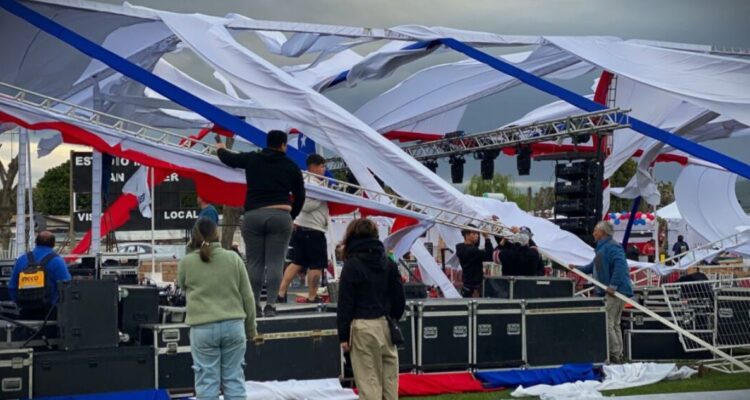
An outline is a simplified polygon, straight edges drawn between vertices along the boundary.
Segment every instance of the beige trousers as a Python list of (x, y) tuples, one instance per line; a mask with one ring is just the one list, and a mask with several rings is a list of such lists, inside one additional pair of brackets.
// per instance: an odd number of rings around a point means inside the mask
[(396, 347), (391, 344), (390, 332), (385, 317), (377, 319), (368, 320), (364, 319), (355, 319), (351, 326), (351, 359), (354, 376), (360, 400), (398, 400), (398, 355)]
[(623, 348), (621, 327), (620, 325), (622, 313), (624, 308), (625, 302), (613, 296), (605, 295), (605, 305), (607, 320), (607, 328), (609, 343), (609, 353), (611, 362), (617, 362), (621, 361), (623, 354)]

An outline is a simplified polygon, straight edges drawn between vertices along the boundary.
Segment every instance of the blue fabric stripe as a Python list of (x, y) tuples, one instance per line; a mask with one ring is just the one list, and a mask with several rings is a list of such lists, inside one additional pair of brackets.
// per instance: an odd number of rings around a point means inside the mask
[(169, 400), (170, 398), (169, 393), (165, 389), (152, 390), (131, 391), (121, 392), (114, 392), (91, 394), (43, 397), (35, 397), (36, 399), (47, 400)]
[[(258, 146), (265, 147), (266, 143), (266, 133), (251, 125), (180, 88), (93, 42), (68, 29), (61, 25), (13, 0), (0, 0), (0, 5), (11, 13), (64, 42), (89, 56), (102, 62), (117, 71), (141, 83), (173, 101), (199, 114), (215, 124), (225, 128), (244, 138)], [(305, 154), (289, 146), (287, 154), (301, 168), (305, 169)]]
[(633, 201), (627, 225), (622, 243), (623, 248), (627, 254), (628, 244), (636, 214), (640, 204), (641, 200), (641, 196), (637, 196)]
[(490, 371), (474, 372), (475, 377), (481, 381), (486, 388), (515, 388), (519, 386), (528, 387), (540, 384), (556, 385), (571, 382), (591, 380), (601, 380), (600, 375), (595, 372), (592, 364), (566, 364), (557, 368), (546, 368), (522, 370)]
[[(454, 39), (447, 38), (440, 40), (443, 44), (476, 60), (514, 77), (527, 84), (563, 100), (585, 111), (592, 112), (608, 108), (575, 93), (529, 73), (508, 63)], [(633, 130), (683, 151), (698, 158), (715, 163), (743, 177), (750, 179), (750, 166), (740, 161), (709, 148), (666, 131), (630, 116), (629, 121)]]

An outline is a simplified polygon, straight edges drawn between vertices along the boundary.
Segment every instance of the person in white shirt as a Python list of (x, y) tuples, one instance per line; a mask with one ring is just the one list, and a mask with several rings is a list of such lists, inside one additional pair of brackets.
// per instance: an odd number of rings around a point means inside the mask
[[(300, 213), (294, 221), (294, 228), (290, 242), (292, 249), (292, 263), (286, 269), (279, 289), (278, 302), (287, 302), (287, 289), (294, 277), (301, 272), (307, 271), (308, 296), (307, 302), (312, 303), (322, 301), (317, 294), (323, 272), (328, 263), (327, 244), (325, 233), (328, 229), (330, 217), (327, 202), (321, 201), (307, 197)], [(317, 154), (311, 154), (306, 160), (308, 171), (317, 175), (323, 175), (326, 170), (326, 159)], [(322, 186), (326, 184), (324, 180), (310, 176), (306, 179), (306, 183), (314, 183)]]

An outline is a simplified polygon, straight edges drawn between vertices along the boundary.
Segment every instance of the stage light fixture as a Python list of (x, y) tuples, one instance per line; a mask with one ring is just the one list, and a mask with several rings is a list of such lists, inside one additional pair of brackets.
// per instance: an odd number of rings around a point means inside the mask
[(493, 179), (494, 175), (494, 168), (495, 160), (499, 154), (499, 150), (486, 150), (479, 153), (479, 158), (481, 159), (480, 168), (481, 176), (483, 180), (489, 180)]
[(431, 172), (436, 173), (438, 167), (438, 163), (436, 159), (428, 159), (423, 162), (423, 165), (428, 168)]
[(463, 179), (464, 171), (464, 165), (466, 161), (462, 155), (452, 155), (449, 160), (451, 167), (451, 175), (452, 183), (462, 183)]
[(516, 150), (516, 155), (517, 169), (519, 176), (529, 175), (530, 171), (531, 163), (531, 147), (527, 145), (519, 145)]

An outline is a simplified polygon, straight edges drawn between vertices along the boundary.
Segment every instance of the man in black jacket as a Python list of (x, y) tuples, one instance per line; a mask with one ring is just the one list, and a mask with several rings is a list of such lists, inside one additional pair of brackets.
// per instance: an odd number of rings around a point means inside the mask
[(461, 292), (463, 297), (481, 297), (481, 293), (484, 276), (483, 262), (492, 260), (493, 249), (492, 244), (488, 238), (488, 235), (483, 234), (485, 242), (484, 249), (480, 249), (479, 244), (479, 232), (468, 230), (462, 230), (462, 234), (464, 238), (464, 243), (459, 243), (456, 247), (456, 254), (459, 260), (462, 270), (462, 275), (463, 287)]
[(227, 150), (223, 143), (218, 143), (218, 156), (221, 162), (233, 168), (241, 168), (245, 170), (247, 189), (241, 230), (244, 241), (249, 275), (256, 303), (256, 308), (260, 307), (260, 297), (265, 271), (267, 284), (267, 303), (263, 311), (264, 316), (271, 317), (276, 315), (275, 305), (282, 277), (283, 265), (292, 231), (292, 221), (300, 212), (305, 200), (305, 191), (302, 173), (297, 165), (286, 156), (287, 144), (287, 133), (273, 129), (267, 135), (267, 147), (258, 152), (236, 153)]

